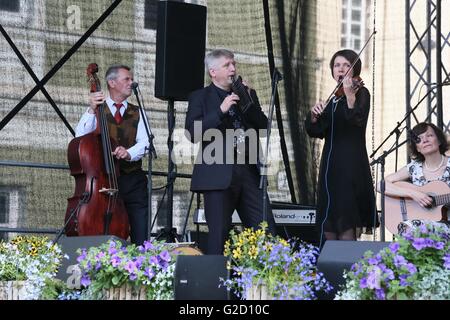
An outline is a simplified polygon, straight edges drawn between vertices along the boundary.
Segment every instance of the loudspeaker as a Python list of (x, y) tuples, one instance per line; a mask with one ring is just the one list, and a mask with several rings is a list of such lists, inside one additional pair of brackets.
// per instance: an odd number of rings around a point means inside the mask
[(121, 242), (124, 247), (129, 243), (122, 239), (115, 236), (109, 235), (104, 235), (100, 236), (87, 236), (67, 237), (63, 237), (57, 242), (61, 247), (63, 254), (67, 255), (68, 259), (63, 258), (62, 263), (58, 271), (56, 278), (66, 282), (68, 278), (72, 276), (78, 271), (73, 268), (78, 264), (76, 260), (78, 256), (77, 250), (83, 248), (89, 249), (91, 247), (95, 247), (112, 240)]
[(182, 2), (163, 1), (159, 1), (157, 11), (156, 60), (155, 83), (155, 97), (165, 100), (171, 100), (184, 101), (188, 100), (188, 96), (191, 92), (204, 86), (204, 67), (206, 32), (206, 7)]
[(227, 258), (221, 255), (205, 255), (197, 256), (179, 255), (176, 260), (175, 273), (175, 281), (174, 292), (175, 300), (230, 300), (230, 295), (228, 290), (221, 284), (220, 277), (225, 280), (229, 279), (229, 272), (226, 267)]
[(378, 252), (389, 245), (389, 242), (354, 241), (343, 241), (327, 240), (320, 254), (317, 265), (319, 271), (323, 273), (326, 278), (335, 289), (327, 295), (323, 294), (318, 296), (321, 299), (333, 299), (337, 291), (341, 290), (340, 286), (344, 284), (343, 271), (346, 270), (350, 270), (352, 264), (361, 259), (366, 251), (370, 250), (374, 253)]
[(319, 247), (319, 235), (316, 228), (315, 224), (307, 225), (297, 225), (293, 226), (289, 225), (276, 224), (276, 231), (279, 236), (287, 240), (292, 238), (296, 238), (308, 243), (312, 244)]

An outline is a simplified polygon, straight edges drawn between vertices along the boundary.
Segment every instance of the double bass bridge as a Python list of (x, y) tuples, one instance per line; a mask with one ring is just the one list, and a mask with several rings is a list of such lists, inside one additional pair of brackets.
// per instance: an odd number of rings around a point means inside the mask
[(104, 193), (108, 195), (109, 196), (114, 196), (118, 193), (118, 189), (108, 188), (103, 188), (99, 190), (99, 193)]

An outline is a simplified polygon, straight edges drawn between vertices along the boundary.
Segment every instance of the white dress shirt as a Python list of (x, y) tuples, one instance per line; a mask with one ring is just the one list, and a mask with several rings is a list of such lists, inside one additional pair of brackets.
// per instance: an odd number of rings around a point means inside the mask
[[(127, 150), (131, 157), (130, 161), (137, 161), (141, 159), (144, 155), (149, 144), (148, 137), (145, 128), (144, 123), (147, 119), (144, 112), (144, 121), (141, 112), (140, 114), (139, 121), (137, 130), (136, 139), (136, 144), (131, 147)], [(89, 113), (89, 108), (83, 115), (80, 120), (76, 128), (76, 137), (78, 137), (90, 133), (95, 130), (97, 124), (95, 114)], [(114, 105), (115, 102), (109, 97), (107, 97), (106, 100), (107, 105), (112, 115), (114, 115), (117, 109)], [(124, 100), (122, 103), (124, 107), (120, 110), (122, 117), (125, 112), (128, 106), (127, 100)]]

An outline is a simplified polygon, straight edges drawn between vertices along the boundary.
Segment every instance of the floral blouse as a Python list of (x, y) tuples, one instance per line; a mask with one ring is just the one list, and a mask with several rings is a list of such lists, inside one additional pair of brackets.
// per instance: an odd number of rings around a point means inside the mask
[[(431, 182), (431, 180), (427, 180), (424, 176), (423, 171), (423, 163), (415, 160), (412, 160), (407, 166), (410, 177), (413, 184), (418, 186), (422, 186), (430, 182)], [(447, 161), (447, 164), (444, 173), (437, 179), (435, 180), (445, 182), (450, 188), (450, 156)]]

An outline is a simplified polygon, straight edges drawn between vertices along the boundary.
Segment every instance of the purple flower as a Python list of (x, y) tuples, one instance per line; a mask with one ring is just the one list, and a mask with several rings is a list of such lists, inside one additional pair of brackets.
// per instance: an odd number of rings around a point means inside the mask
[(402, 256), (401, 255), (397, 255), (395, 256), (394, 257), (394, 265), (398, 268), (399, 268), (403, 265), (406, 265), (407, 263), (406, 259)]
[(409, 285), (409, 282), (407, 280), (408, 276), (406, 275), (401, 275), (399, 276), (400, 282), (400, 286), (401, 286), (405, 287)]
[(387, 279), (391, 280), (395, 279), (395, 276), (393, 270), (392, 270), (388, 268), (387, 267), (385, 271), (384, 269), (384, 272), (386, 276)]
[(155, 256), (151, 256), (149, 259), (149, 263), (151, 264), (158, 265), (158, 258)]
[(150, 268), (148, 266), (145, 270), (144, 275), (148, 277), (149, 281), (150, 280), (155, 276), (155, 272)]
[(408, 263), (406, 266), (409, 272), (412, 274), (417, 272), (417, 269), (415, 265), (411, 263)]
[(113, 267), (117, 267), (121, 262), (121, 258), (117, 255), (114, 255), (111, 259), (111, 263)]
[(96, 259), (100, 260), (101, 259), (105, 256), (105, 253), (104, 252), (100, 252), (96, 255)]
[(419, 251), (427, 247), (427, 244), (425, 239), (423, 238), (415, 238), (412, 243), (412, 245), (415, 249)]
[(137, 275), (135, 273), (131, 273), (129, 276), (129, 279), (133, 281), (136, 279), (137, 279)]
[(394, 254), (397, 253), (398, 249), (400, 248), (400, 244), (396, 242), (394, 242), (390, 244), (389, 247), (390, 249)]
[(169, 262), (171, 259), (171, 257), (168, 251), (164, 251), (159, 254), (159, 259), (163, 261)]
[(135, 272), (136, 268), (136, 266), (134, 262), (132, 261), (128, 261), (124, 267), (124, 269), (128, 271), (130, 274)]
[(155, 249), (155, 246), (149, 241), (144, 241), (143, 246), (145, 250), (146, 251)]
[(139, 270), (141, 266), (145, 259), (145, 257), (143, 256), (138, 256), (135, 260), (135, 261), (136, 266)]
[(159, 265), (161, 269), (165, 271), (168, 267), (169, 265), (169, 263), (165, 261), (164, 262), (163, 260), (159, 262)]
[(88, 274), (83, 274), (81, 278), (80, 283), (82, 286), (87, 287), (90, 285), (91, 281)]
[(368, 263), (371, 265), (376, 265), (380, 262), (376, 257), (372, 257), (368, 259)]
[(445, 242), (439, 241), (437, 242), (435, 242), (434, 247), (435, 249), (440, 250), (444, 249), (445, 244), (443, 243)]
[(86, 249), (84, 247), (81, 251), (81, 253), (79, 257), (77, 258), (77, 262), (79, 263), (86, 259), (87, 253)]
[(446, 269), (450, 269), (450, 254), (446, 254), (448, 255), (445, 255), (443, 259), (444, 259), (444, 266)]
[(360, 284), (360, 288), (364, 289), (367, 288), (367, 278), (363, 277), (364, 278), (361, 278), (360, 282), (359, 286)]
[(376, 299), (379, 300), (385, 300), (386, 298), (385, 293), (383, 289), (376, 289), (375, 291)]
[(108, 253), (111, 255), (115, 254), (116, 252), (117, 254), (116, 243), (113, 241), (111, 241), (109, 246)]
[(367, 279), (367, 287), (371, 289), (379, 289), (381, 288), (380, 283), (380, 279), (381, 271), (378, 267), (374, 267), (369, 273)]

